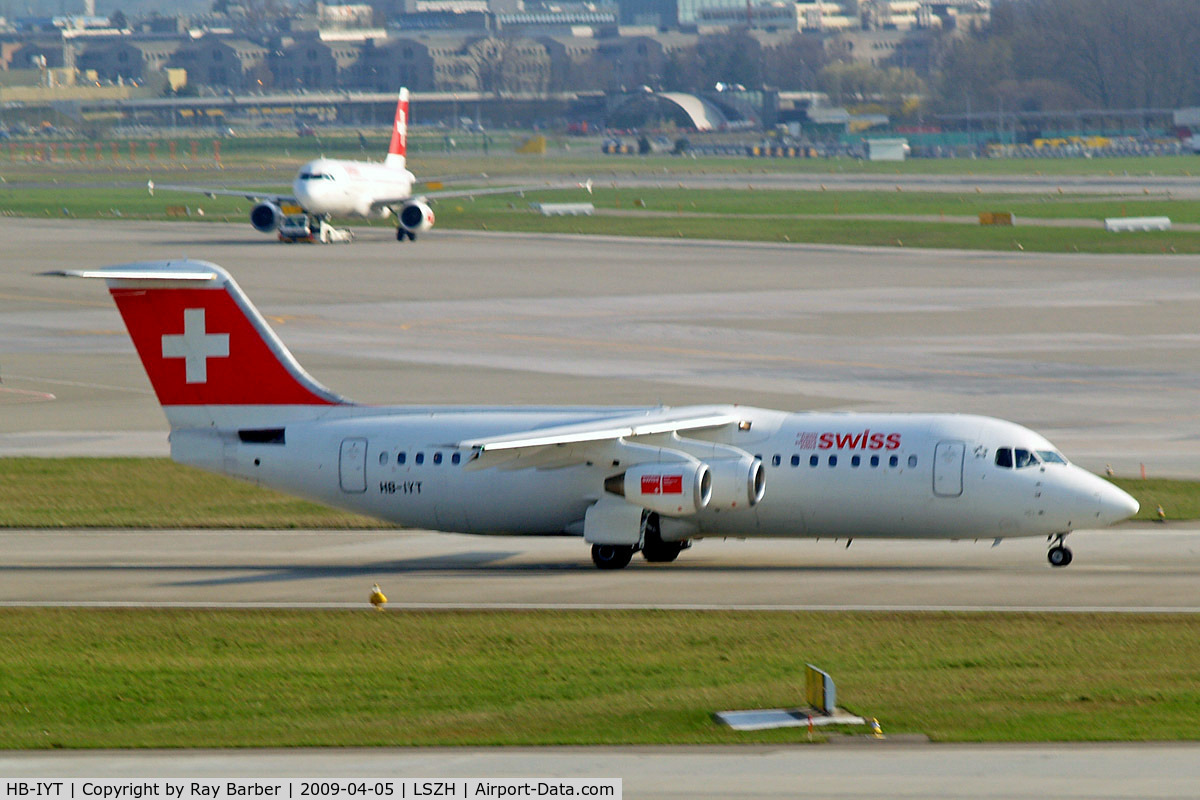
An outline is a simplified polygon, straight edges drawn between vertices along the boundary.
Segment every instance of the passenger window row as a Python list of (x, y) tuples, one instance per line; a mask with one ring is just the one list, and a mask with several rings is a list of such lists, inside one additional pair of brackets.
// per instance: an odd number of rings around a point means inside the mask
[[(856, 454), (850, 457), (850, 467), (857, 468), (863, 465), (863, 457), (860, 455)], [(880, 455), (871, 455), (868, 460), (870, 468), (879, 468), (882, 462)], [(888, 467), (897, 468), (900, 464), (900, 456), (891, 454), (887, 461)], [(808, 463), (810, 467), (817, 467), (821, 462), (821, 457), (815, 454), (809, 456)], [(914, 469), (918, 463), (918, 455), (912, 454), (907, 457), (907, 466)], [(839, 461), (839, 455), (832, 454), (827, 457), (827, 466), (836, 467)], [(790, 458), (791, 467), (798, 467), (801, 463), (801, 455), (793, 454)], [(779, 467), (782, 462), (782, 456), (777, 454), (772, 457), (772, 466)]]
[[(395, 460), (396, 465), (405, 465), (407, 462), (407, 451), (400, 451), (396, 453)], [(444, 455), (441, 451), (435, 451), (432, 455), (431, 461), (435, 465), (439, 465), (443, 463)], [(422, 466), (425, 462), (425, 454), (422, 450), (415, 453), (413, 460), (414, 464)], [(449, 461), (453, 465), (460, 465), (463, 455), (459, 452), (455, 452), (450, 455)], [(387, 464), (389, 460), (389, 453), (386, 451), (379, 453), (379, 464), (382, 466)]]

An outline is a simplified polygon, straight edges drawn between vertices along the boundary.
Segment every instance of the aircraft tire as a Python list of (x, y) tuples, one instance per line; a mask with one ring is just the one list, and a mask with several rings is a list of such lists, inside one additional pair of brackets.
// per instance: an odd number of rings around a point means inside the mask
[(1071, 562), (1073, 557), (1071, 550), (1063, 546), (1059, 545), (1049, 550), (1048, 555), (1048, 559), (1051, 565), (1056, 568), (1068, 566)]
[(406, 229), (398, 226), (396, 236), (397, 241), (402, 242), (410, 235)]
[(675, 561), (686, 546), (687, 542), (660, 542), (652, 545), (648, 542), (642, 549), (642, 555), (647, 562), (656, 563), (666, 563)]
[(591, 554), (593, 562), (597, 568), (607, 570), (621, 569), (627, 566), (631, 561), (634, 551), (633, 546), (596, 544), (592, 546)]

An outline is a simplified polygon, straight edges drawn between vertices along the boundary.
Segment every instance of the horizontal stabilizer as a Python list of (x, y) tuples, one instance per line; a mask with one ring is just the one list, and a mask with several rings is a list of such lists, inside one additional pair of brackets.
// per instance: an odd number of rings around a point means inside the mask
[(82, 270), (59, 270), (42, 273), (43, 275), (52, 276), (120, 280), (204, 281), (216, 279), (219, 275), (214, 271), (193, 269), (195, 262), (187, 262), (188, 269), (165, 269), (161, 268), (163, 262), (145, 262), (145, 264), (132, 264), (100, 269)]

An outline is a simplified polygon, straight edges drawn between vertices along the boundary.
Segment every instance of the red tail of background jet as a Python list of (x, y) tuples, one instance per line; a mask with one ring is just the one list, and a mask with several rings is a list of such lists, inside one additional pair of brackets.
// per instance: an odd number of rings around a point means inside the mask
[(393, 124), (391, 138), (385, 162), (389, 167), (404, 168), (406, 164), (407, 136), (409, 113), (409, 92), (407, 88), (401, 88)]

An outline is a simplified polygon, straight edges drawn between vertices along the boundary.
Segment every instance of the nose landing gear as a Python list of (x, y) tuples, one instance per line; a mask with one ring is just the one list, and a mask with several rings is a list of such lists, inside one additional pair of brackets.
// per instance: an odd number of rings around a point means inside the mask
[(1073, 557), (1071, 550), (1067, 548), (1064, 544), (1066, 533), (1061, 533), (1050, 537), (1054, 544), (1048, 551), (1048, 559), (1050, 564), (1054, 567), (1065, 567), (1071, 563)]

